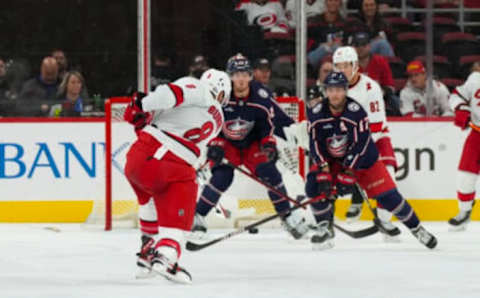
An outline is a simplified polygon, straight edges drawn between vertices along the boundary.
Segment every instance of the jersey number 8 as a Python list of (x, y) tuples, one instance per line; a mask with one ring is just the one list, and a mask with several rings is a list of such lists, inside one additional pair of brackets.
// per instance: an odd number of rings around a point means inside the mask
[(205, 123), (199, 128), (190, 129), (184, 133), (183, 137), (194, 143), (198, 143), (208, 138), (213, 131), (214, 127), (214, 126), (213, 122), (209, 121)]

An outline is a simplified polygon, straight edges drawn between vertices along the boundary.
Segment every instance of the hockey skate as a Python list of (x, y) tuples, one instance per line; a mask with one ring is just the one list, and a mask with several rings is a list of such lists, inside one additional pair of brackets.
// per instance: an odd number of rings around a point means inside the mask
[(142, 243), (141, 247), (140, 252), (136, 254), (138, 257), (137, 261), (137, 265), (138, 269), (136, 275), (135, 275), (137, 279), (143, 279), (153, 277), (152, 270), (152, 260), (154, 256), (154, 248), (153, 248), (155, 241), (152, 237), (146, 235), (142, 235), (141, 240)]
[(207, 228), (207, 224), (204, 216), (199, 215), (201, 214), (196, 213), (194, 217), (194, 221), (191, 234), (192, 238), (197, 239), (201, 239), (205, 237), (206, 237)]
[(465, 230), (467, 225), (470, 221), (471, 219), (471, 215), (475, 201), (473, 201), (472, 204), (472, 208), (468, 210), (460, 210), (460, 211), (455, 217), (451, 218), (448, 222), (450, 226), (449, 229), (451, 231), (463, 231)]
[(363, 204), (357, 204), (353, 203), (355, 204), (351, 204), (346, 214), (346, 219), (347, 223), (352, 223), (356, 221), (360, 218)]
[(309, 229), (304, 217), (300, 214), (301, 210), (296, 210), (291, 212), (286, 216), (282, 218), (282, 225), (284, 229), (292, 235), (294, 239), (300, 239), (304, 236), (305, 236)]
[(326, 220), (318, 223), (314, 229), (314, 233), (311, 238), (312, 248), (314, 250), (323, 250), (333, 248), (334, 244), (333, 240), (335, 236), (335, 233), (333, 229), (333, 222)]
[(411, 229), (412, 234), (423, 244), (427, 247), (431, 249), (435, 248), (438, 242), (435, 236), (427, 231), (423, 226), (419, 225), (415, 228)]
[(375, 216), (373, 221), (375, 225), (379, 228), (379, 230), (382, 234), (385, 242), (400, 242), (400, 238), (396, 236), (401, 235), (401, 232), (399, 228), (394, 225), (388, 220), (383, 219), (383, 221), (379, 216), (377, 207), (376, 209), (375, 207), (374, 212)]
[(160, 253), (156, 252), (154, 257), (152, 261), (152, 271), (157, 274), (160, 275), (173, 282), (183, 284), (192, 284), (192, 278), (189, 272), (183, 268), (180, 267), (177, 262), (173, 263), (169, 262), (168, 258)]

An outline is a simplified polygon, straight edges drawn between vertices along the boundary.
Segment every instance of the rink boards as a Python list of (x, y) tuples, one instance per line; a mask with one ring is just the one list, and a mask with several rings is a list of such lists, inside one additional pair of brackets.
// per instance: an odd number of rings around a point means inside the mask
[[(83, 222), (90, 213), (93, 201), (102, 202), (105, 193), (104, 124), (103, 119), (25, 119), (0, 120), (1, 137), (0, 146), (0, 185), (2, 192), (0, 199), (0, 222)], [(456, 170), (466, 132), (462, 132), (452, 124), (452, 119), (407, 121), (392, 119), (390, 123), (391, 134), (399, 165), (397, 174), (399, 189), (414, 206), (421, 218), (428, 220), (444, 220), (457, 213), (456, 196)], [(264, 189), (237, 172), (235, 182), (222, 201), (225, 207), (232, 209), (245, 209), (252, 205), (256, 207), (256, 212), (272, 211)], [(135, 136), (128, 125), (119, 123), (112, 148), (113, 156), (113, 191), (115, 199), (128, 201), (134, 200), (133, 194), (121, 171), (124, 161), (124, 155)], [(347, 200), (340, 199), (337, 204), (337, 215), (341, 218), (347, 207)], [(480, 213), (474, 213), (474, 219), (480, 219)], [(366, 218), (371, 215), (364, 213)]]

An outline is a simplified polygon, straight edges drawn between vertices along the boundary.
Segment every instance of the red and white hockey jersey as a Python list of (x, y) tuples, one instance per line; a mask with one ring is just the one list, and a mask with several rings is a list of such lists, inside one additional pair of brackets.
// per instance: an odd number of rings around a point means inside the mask
[(347, 95), (355, 100), (362, 105), (363, 109), (367, 112), (372, 137), (376, 145), (380, 155), (379, 160), (386, 164), (396, 169), (397, 165), (395, 156), (389, 135), (389, 131), (386, 116), (385, 103), (383, 97), (383, 93), (380, 86), (376, 81), (361, 73), (359, 79), (355, 84), (350, 86)]
[(350, 86), (347, 95), (360, 103), (368, 115), (372, 137), (376, 143), (381, 138), (388, 136), (388, 127), (386, 117), (385, 105), (381, 88), (378, 83), (366, 75), (360, 74), (360, 78), (355, 84)]
[[(165, 151), (168, 150), (193, 166), (198, 166), (200, 157), (204, 156), (208, 142), (219, 134), (224, 121), (224, 117), (220, 103), (213, 98), (206, 85), (198, 79), (190, 77), (185, 77), (168, 84), (160, 85), (152, 92), (142, 99), (142, 106), (144, 111), (153, 112), (153, 121), (142, 130), (151, 135), (165, 146), (160, 147)], [(156, 152), (161, 156), (166, 152)], [(162, 157), (155, 154), (156, 159)]]
[[(415, 88), (409, 83), (400, 91), (400, 109), (403, 116), (426, 117), (426, 106), (427, 102), (426, 95), (426, 90), (422, 90)], [(438, 116), (452, 116), (453, 113), (448, 104), (449, 91), (447, 87), (441, 82), (434, 80), (433, 83), (433, 115)]]
[(249, 25), (253, 25), (255, 24), (260, 26), (264, 29), (270, 30), (273, 28), (279, 28), (283, 29), (287, 32), (288, 27), (284, 9), (282, 5), (279, 0), (269, 0), (265, 5), (260, 5), (252, 1), (248, 0), (241, 0), (237, 5), (235, 9), (238, 10), (244, 10), (246, 14)]
[(472, 72), (469, 76), (465, 83), (461, 86), (457, 86), (450, 96), (450, 107), (454, 110), (461, 104), (465, 104), (470, 107), (471, 117), (471, 127), (479, 131), (480, 131), (480, 72)]

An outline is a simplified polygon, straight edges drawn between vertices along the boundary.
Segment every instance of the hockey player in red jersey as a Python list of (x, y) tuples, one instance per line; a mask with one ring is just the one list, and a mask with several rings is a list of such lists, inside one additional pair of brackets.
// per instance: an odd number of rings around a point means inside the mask
[(397, 217), (412, 233), (420, 242), (429, 248), (434, 248), (437, 244), (436, 238), (421, 226), (419, 219), (410, 205), (397, 190), (394, 182), (380, 158), (369, 127), (369, 120), (365, 111), (359, 103), (347, 96), (348, 80), (342, 72), (332, 72), (326, 77), (325, 84), (327, 98), (308, 111), (310, 143), (310, 151), (314, 164), (309, 171), (305, 188), (307, 196), (311, 198), (327, 197), (311, 204), (313, 214), (317, 223), (316, 231), (311, 240), (314, 249), (332, 248), (333, 244), (333, 205), (330, 199), (335, 191), (342, 193), (350, 193), (356, 182), (366, 191), (369, 196), (374, 198)]
[(197, 194), (197, 188), (195, 168), (199, 162), (199, 158), (209, 142), (220, 132), (223, 122), (222, 104), (228, 103), (231, 87), (230, 79), (225, 72), (210, 69), (203, 74), (200, 80), (190, 77), (185, 77), (168, 84), (159, 86), (152, 92), (147, 95), (136, 94), (124, 114), (124, 119), (134, 125), (138, 138), (129, 150), (125, 167), (125, 174), (137, 196), (139, 207), (140, 228), (142, 233), (140, 250), (137, 263), (139, 270), (136, 278), (144, 278), (157, 275), (163, 276), (170, 280), (181, 283), (191, 283), (191, 276), (186, 270), (178, 265), (184, 243), (184, 231), (189, 231), (192, 225)]
[[(276, 167), (277, 153), (276, 141), (273, 135), (276, 128), (273, 122), (275, 108), (271, 99), (271, 94), (261, 83), (253, 81), (249, 60), (240, 54), (228, 60), (227, 71), (231, 77), (233, 84), (230, 102), (223, 109), (225, 120), (221, 135), (209, 144), (207, 156), (212, 165), (211, 170), (212, 176), (209, 182), (204, 187), (197, 204), (193, 232), (207, 232), (205, 217), (218, 202), (221, 196), (232, 184), (234, 176), (234, 169), (222, 162), (224, 158), (230, 163), (236, 166), (244, 165), (251, 173), (280, 191), (286, 193), (281, 174)], [(300, 238), (309, 230), (299, 209), (282, 217), (282, 223), (285, 229), (296, 239)], [(290, 203), (284, 198), (273, 192), (269, 191), (269, 197), (276, 211), (282, 212), (290, 208)]]
[[(343, 72), (349, 81), (348, 96), (359, 102), (368, 115), (373, 140), (380, 154), (379, 160), (384, 163), (393, 181), (395, 181), (395, 170), (397, 165), (392, 144), (391, 143), (382, 90), (378, 83), (364, 74), (359, 73), (358, 57), (356, 51), (353, 47), (348, 46), (338, 48), (334, 53), (333, 57), (334, 69)], [(385, 237), (386, 241), (399, 234), (401, 231), (390, 222), (392, 214), (384, 208), (380, 204), (377, 209), (377, 214), (383, 227), (382, 231), (386, 231)], [(352, 195), (352, 205), (347, 214), (347, 219), (350, 217), (360, 216), (360, 212), (363, 200), (356, 189)]]
[(452, 230), (462, 230), (466, 228), (466, 224), (470, 221), (471, 213), (474, 202), (476, 182), (477, 182), (480, 174), (480, 71), (473, 71), (470, 75), (465, 83), (454, 90), (449, 99), (451, 108), (455, 111), (455, 120), (454, 124), (464, 130), (470, 126), (471, 130), (464, 144), (460, 162), (459, 164), (457, 178), (457, 194), (460, 212), (454, 217), (448, 220)]

